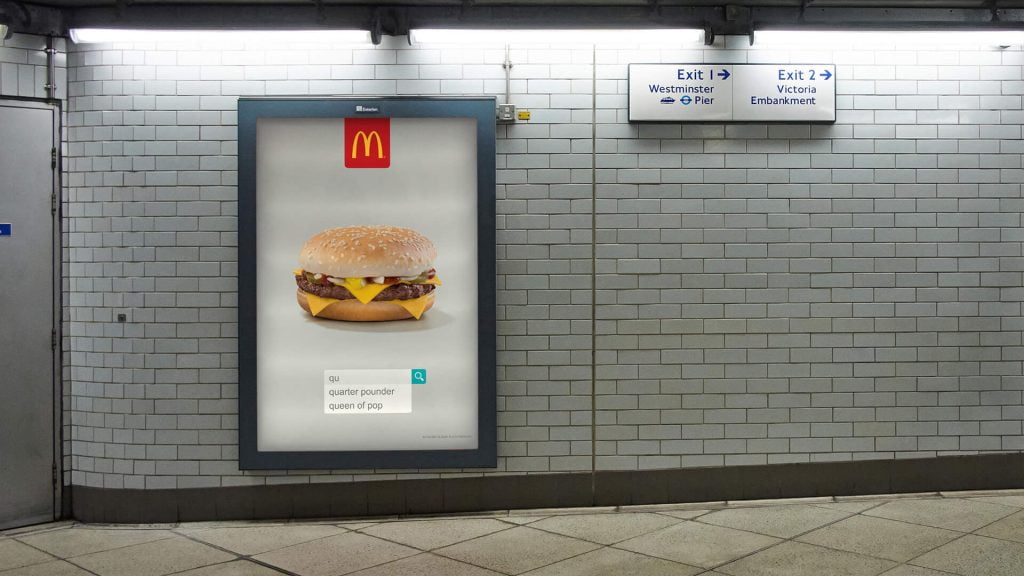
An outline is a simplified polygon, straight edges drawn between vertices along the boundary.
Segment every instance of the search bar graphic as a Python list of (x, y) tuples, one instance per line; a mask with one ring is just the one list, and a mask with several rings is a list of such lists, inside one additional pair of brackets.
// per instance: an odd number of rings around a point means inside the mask
[(423, 385), (427, 383), (427, 370), (423, 368), (404, 369), (372, 369), (324, 370), (324, 414), (366, 415), (392, 413), (412, 413), (412, 385)]
[(411, 380), (412, 384), (427, 384), (427, 373), (426, 369), (420, 368), (415, 368), (411, 370)]

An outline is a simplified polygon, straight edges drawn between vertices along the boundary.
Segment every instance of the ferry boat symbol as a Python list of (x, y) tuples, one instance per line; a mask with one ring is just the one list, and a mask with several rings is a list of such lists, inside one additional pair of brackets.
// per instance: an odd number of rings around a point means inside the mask
[(675, 102), (675, 99), (669, 96), (662, 98), (659, 103), (666, 104), (671, 104)]

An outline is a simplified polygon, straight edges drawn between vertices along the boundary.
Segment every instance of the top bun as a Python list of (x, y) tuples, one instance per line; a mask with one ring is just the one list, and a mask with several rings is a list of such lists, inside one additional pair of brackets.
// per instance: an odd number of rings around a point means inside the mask
[(377, 225), (373, 226), (358, 226), (328, 229), (313, 236), (305, 243), (300, 252), (299, 265), (308, 272), (325, 274), (336, 278), (349, 277), (404, 277), (417, 276), (430, 269), (437, 254), (432, 242), (414, 230), (392, 226)]

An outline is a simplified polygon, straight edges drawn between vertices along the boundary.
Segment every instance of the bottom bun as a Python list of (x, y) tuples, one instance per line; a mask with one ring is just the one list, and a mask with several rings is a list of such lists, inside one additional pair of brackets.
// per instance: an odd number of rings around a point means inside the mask
[[(400, 306), (386, 302), (380, 302), (372, 301), (368, 304), (364, 304), (355, 299), (338, 300), (329, 305), (316, 315), (316, 318), (346, 321), (388, 321), (408, 319), (413, 317), (406, 309)], [(298, 288), (296, 295), (299, 305), (307, 312), (312, 314), (305, 292)], [(423, 297), (428, 299), (424, 312), (432, 307), (434, 302), (434, 293), (430, 292)]]

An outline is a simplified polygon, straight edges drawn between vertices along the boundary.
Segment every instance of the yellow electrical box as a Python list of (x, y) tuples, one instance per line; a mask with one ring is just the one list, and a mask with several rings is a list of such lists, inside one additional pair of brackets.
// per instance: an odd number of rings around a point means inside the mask
[(530, 120), (531, 115), (529, 110), (519, 110), (517, 113), (518, 120), (522, 121), (526, 121)]

